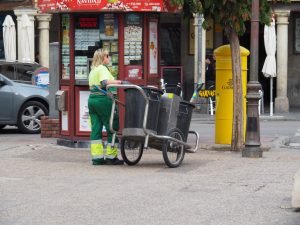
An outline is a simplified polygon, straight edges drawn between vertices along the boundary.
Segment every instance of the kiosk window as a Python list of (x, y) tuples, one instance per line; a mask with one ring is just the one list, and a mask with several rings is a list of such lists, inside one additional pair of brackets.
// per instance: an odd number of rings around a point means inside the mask
[(76, 16), (75, 19), (75, 75), (75, 79), (88, 79), (88, 58), (92, 58), (95, 50), (99, 48), (99, 16)]
[(111, 65), (108, 66), (112, 74), (115, 78), (118, 78), (118, 23), (117, 16), (112, 13), (103, 13), (105, 14), (87, 16), (83, 15), (75, 17), (75, 79), (77, 80), (82, 79), (86, 80), (90, 71), (91, 62), (95, 51), (100, 48), (106, 49), (110, 52), (111, 58)]

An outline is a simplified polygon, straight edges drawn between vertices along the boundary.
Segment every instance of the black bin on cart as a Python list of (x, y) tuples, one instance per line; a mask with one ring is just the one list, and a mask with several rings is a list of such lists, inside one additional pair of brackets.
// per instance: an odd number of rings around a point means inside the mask
[[(138, 128), (143, 129), (143, 122), (145, 110), (145, 100), (141, 93), (136, 89), (132, 89), (128, 88), (130, 89), (125, 89), (125, 99), (126, 103), (125, 112), (125, 121), (124, 128)], [(162, 91), (154, 87), (141, 87), (149, 98), (149, 107), (148, 111), (147, 124), (146, 128), (155, 132), (156, 134), (157, 129), (158, 117), (160, 102), (160, 98), (163, 93)]]
[(179, 109), (177, 119), (177, 123), (176, 127), (182, 131), (184, 136), (184, 140), (186, 143), (187, 139), (191, 121), (193, 109), (195, 108), (195, 105), (187, 101), (181, 101), (179, 105)]

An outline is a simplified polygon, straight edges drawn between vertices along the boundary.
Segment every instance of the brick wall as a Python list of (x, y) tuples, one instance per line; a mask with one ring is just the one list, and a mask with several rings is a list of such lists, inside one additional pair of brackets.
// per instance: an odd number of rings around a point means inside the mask
[(47, 116), (43, 116), (41, 119), (41, 138), (58, 138), (59, 134), (59, 119), (51, 119)]

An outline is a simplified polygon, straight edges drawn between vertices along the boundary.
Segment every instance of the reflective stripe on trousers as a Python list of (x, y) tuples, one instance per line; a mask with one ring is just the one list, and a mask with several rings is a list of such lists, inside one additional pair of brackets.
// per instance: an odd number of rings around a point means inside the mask
[(100, 140), (91, 140), (91, 154), (93, 159), (99, 159), (104, 158), (103, 147), (102, 141)]
[(109, 145), (108, 143), (106, 150), (106, 158), (112, 159), (117, 157), (118, 151), (117, 147), (113, 146), (115, 147), (111, 147), (110, 143)]

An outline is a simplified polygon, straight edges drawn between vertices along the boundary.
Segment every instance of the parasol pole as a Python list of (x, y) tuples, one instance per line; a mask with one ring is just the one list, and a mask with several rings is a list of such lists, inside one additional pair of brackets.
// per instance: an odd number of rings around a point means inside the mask
[(273, 116), (273, 78), (274, 77), (270, 76), (270, 116)]

